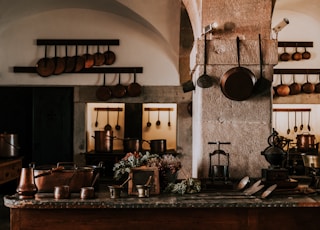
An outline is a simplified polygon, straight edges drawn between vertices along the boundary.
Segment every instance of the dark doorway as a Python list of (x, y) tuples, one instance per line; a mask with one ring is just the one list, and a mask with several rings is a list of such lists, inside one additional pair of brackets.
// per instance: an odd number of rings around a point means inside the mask
[(19, 154), (24, 157), (24, 165), (34, 161), (37, 165), (42, 164), (55, 164), (58, 162), (73, 162), (73, 87), (0, 87), (0, 105), (1, 109), (0, 118), (0, 132), (14, 133), (18, 134), (20, 149)]

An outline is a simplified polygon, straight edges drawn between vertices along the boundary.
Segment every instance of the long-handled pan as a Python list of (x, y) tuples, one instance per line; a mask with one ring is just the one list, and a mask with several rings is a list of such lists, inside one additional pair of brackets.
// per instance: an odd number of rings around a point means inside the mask
[(136, 97), (140, 95), (142, 90), (141, 88), (142, 88), (140, 84), (136, 82), (136, 71), (134, 71), (134, 80), (128, 87), (127, 91), (128, 95), (132, 97)]
[(207, 75), (206, 71), (207, 59), (207, 46), (206, 33), (204, 36), (204, 70), (203, 74), (199, 77), (197, 81), (197, 85), (202, 88), (207, 88), (211, 87), (214, 83), (214, 80), (211, 76)]
[(252, 94), (256, 80), (255, 76), (249, 69), (240, 66), (240, 40), (238, 36), (237, 39), (237, 50), (238, 66), (230, 69), (225, 73), (223, 75), (221, 78), (220, 82), (220, 86), (223, 94), (228, 98), (232, 100), (241, 101), (248, 99)]
[(96, 94), (97, 99), (104, 101), (108, 100), (110, 97), (111, 99), (112, 93), (111, 89), (107, 86), (106, 87), (105, 80), (105, 75), (104, 73), (103, 86), (101, 86), (97, 89)]
[(58, 75), (63, 73), (65, 69), (65, 59), (61, 57), (60, 58), (57, 54), (57, 47), (55, 44), (55, 58), (54, 56), (53, 60), (55, 64), (55, 69), (53, 73), (53, 74)]
[(52, 59), (47, 57), (47, 46), (45, 46), (45, 57), (40, 59), (39, 60), (36, 65), (36, 70), (38, 74), (42, 77), (47, 77), (53, 74), (55, 69), (55, 65), (53, 60)]
[(105, 62), (106, 65), (110, 65), (114, 64), (114, 63), (116, 60), (116, 56), (114, 52), (109, 49), (109, 45), (108, 48), (108, 50), (104, 52)]

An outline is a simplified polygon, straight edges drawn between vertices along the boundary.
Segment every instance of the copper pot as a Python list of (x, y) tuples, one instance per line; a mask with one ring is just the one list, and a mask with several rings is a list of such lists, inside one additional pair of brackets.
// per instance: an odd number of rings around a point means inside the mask
[(123, 141), (123, 149), (125, 153), (132, 152), (140, 152), (142, 149), (142, 141), (140, 139), (136, 138), (124, 138)]
[(301, 135), (297, 135), (297, 146), (298, 150), (303, 151), (308, 151), (311, 147), (311, 149), (315, 147), (315, 135), (307, 134), (299, 134)]
[(111, 130), (108, 130), (104, 131), (95, 131), (95, 137), (94, 135), (95, 141), (95, 151), (98, 152), (112, 152), (113, 150), (113, 139), (114, 139), (113, 135), (113, 131)]
[(18, 135), (16, 134), (12, 134), (2, 133), (4, 134), (0, 134), (0, 157), (3, 158), (17, 157), (19, 155), (19, 151), (20, 147), (18, 145)]

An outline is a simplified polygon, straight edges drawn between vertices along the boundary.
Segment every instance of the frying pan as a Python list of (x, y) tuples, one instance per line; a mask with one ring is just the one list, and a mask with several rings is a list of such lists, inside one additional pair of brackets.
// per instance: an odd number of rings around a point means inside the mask
[(299, 61), (302, 59), (302, 55), (298, 50), (297, 44), (296, 43), (296, 48), (294, 53), (292, 55), (292, 60)]
[(198, 86), (200, 86), (202, 88), (207, 88), (211, 87), (214, 83), (214, 79), (210, 76), (206, 74), (207, 55), (207, 49), (206, 44), (207, 46), (206, 33), (204, 36), (204, 70), (203, 75), (200, 76), (197, 81)]
[(271, 85), (272, 85), (271, 81), (267, 79), (263, 76), (263, 58), (262, 47), (261, 40), (261, 36), (259, 33), (259, 46), (260, 64), (260, 78), (259, 78), (254, 86), (254, 94), (263, 93), (271, 89)]
[(315, 93), (320, 93), (320, 74), (317, 76), (319, 77), (319, 81), (315, 86), (315, 91), (314, 89)]
[(291, 57), (289, 53), (286, 51), (286, 47), (284, 47), (284, 52), (280, 55), (279, 59), (281, 60), (279, 61), (289, 61)]
[(103, 86), (101, 86), (97, 89), (96, 94), (97, 99), (104, 101), (108, 100), (110, 97), (111, 99), (112, 93), (111, 89), (107, 86), (106, 87), (105, 80), (105, 73), (104, 75)]
[(108, 48), (108, 50), (104, 52), (105, 63), (106, 65), (110, 65), (114, 64), (115, 60), (116, 60), (116, 56), (114, 52), (109, 49), (109, 45)]
[(223, 94), (228, 98), (232, 100), (241, 101), (245, 100), (251, 96), (254, 88), (255, 80), (256, 82), (255, 75), (248, 69), (240, 66), (240, 40), (238, 36), (237, 39), (237, 48), (238, 66), (228, 70), (222, 77), (220, 81), (220, 86)]
[(128, 95), (132, 97), (136, 97), (140, 95), (141, 93), (141, 88), (142, 88), (140, 84), (136, 82), (136, 71), (134, 71), (134, 82), (129, 85), (128, 88), (128, 92), (127, 90)]
[(113, 88), (112, 93), (114, 97), (119, 98), (124, 97), (126, 93), (126, 89), (121, 83), (121, 77), (119, 72), (119, 83), (115, 86)]
[(68, 56), (68, 47), (66, 44), (65, 49), (65, 63), (66, 61), (65, 72), (67, 72), (68, 73), (73, 71), (75, 67), (76, 61), (74, 56)]
[(57, 47), (55, 44), (55, 57), (53, 59), (55, 65), (55, 69), (53, 73), (53, 74), (58, 75), (63, 73), (65, 69), (65, 59), (57, 56)]
[(55, 69), (55, 65), (53, 60), (51, 59), (53, 58), (47, 58), (47, 46), (45, 46), (45, 57), (38, 60), (37, 64), (36, 65), (36, 69), (38, 74), (42, 77), (47, 77), (53, 74), (53, 73)]
[(100, 66), (104, 64), (105, 60), (104, 54), (99, 51), (99, 44), (97, 47), (97, 51), (94, 55), (94, 65), (96, 66)]
[(310, 59), (311, 57), (310, 51), (309, 53), (306, 49), (306, 48), (305, 46), (304, 51), (302, 54), (302, 59)]
[(307, 82), (302, 85), (302, 91), (308, 94), (313, 93), (315, 89), (315, 85), (310, 82), (309, 81), (309, 76), (307, 73)]
[(84, 68), (85, 64), (85, 60), (83, 56), (78, 56), (78, 46), (76, 45), (75, 63), (75, 66), (74, 71), (77, 72), (81, 71)]
[(83, 55), (82, 55), (85, 61), (84, 69), (85, 68), (89, 68), (93, 67), (94, 63), (94, 57), (93, 55), (89, 53), (89, 48), (87, 44), (86, 49), (86, 53)]
[(282, 96), (288, 96), (290, 93), (290, 87), (288, 85), (284, 84), (283, 83), (282, 75), (280, 75), (280, 86), (279, 84), (276, 88), (277, 95)]
[(300, 93), (301, 91), (301, 85), (295, 81), (295, 75), (293, 75), (293, 83), (289, 86), (290, 90), (290, 95), (296, 95)]

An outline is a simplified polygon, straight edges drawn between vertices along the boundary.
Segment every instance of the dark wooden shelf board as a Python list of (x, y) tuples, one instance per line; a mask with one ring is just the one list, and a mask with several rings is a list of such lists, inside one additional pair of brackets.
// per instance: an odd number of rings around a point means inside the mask
[(320, 69), (274, 69), (274, 74), (320, 74)]
[(118, 46), (119, 44), (119, 39), (37, 39), (37, 43), (38, 47), (40, 45), (114, 45)]
[(278, 47), (313, 47), (313, 42), (308, 41), (304, 42), (292, 41), (279, 41), (278, 43)]

